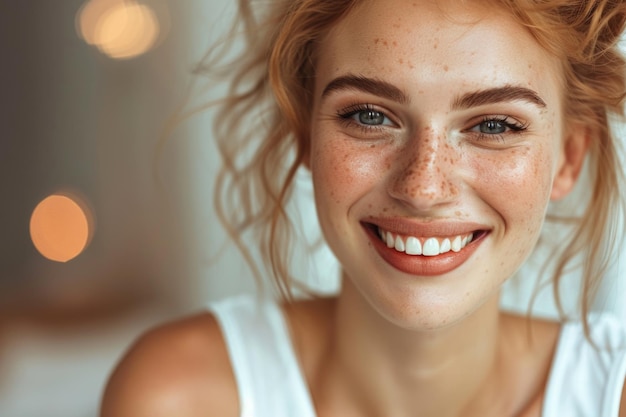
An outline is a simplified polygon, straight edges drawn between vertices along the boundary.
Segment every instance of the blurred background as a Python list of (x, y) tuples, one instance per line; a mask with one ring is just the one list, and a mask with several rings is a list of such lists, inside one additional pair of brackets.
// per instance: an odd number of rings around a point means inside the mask
[[(209, 300), (254, 287), (252, 280), (232, 251), (223, 251), (223, 233), (217, 229), (211, 215), (212, 179), (218, 163), (210, 142), (210, 112), (177, 129), (159, 146), (172, 116), (185, 101), (193, 69), (211, 43), (224, 33), (234, 14), (234, 1), (176, 0), (24, 0), (0, 2), (0, 49), (2, 53), (0, 165), (0, 226), (0, 417), (79, 417), (96, 416), (100, 394), (110, 369), (138, 333), (157, 322), (200, 309)], [(213, 269), (230, 274), (219, 281), (206, 279)]]
[[(102, 389), (112, 367), (136, 336), (151, 325), (201, 309), (209, 301), (254, 288), (254, 280), (233, 248), (225, 244), (224, 233), (214, 217), (211, 200), (214, 176), (219, 164), (210, 134), (212, 113), (207, 111), (181, 124), (164, 139), (174, 113), (185, 103), (192, 79), (192, 70), (211, 44), (227, 30), (236, 6), (232, 0), (9, 0), (0, 2), (0, 51), (3, 55), (0, 103), (0, 190), (3, 197), (0, 210), (0, 417), (96, 417)], [(337, 288), (336, 265), (324, 247), (313, 260), (304, 255), (294, 261), (305, 276), (312, 276), (314, 285), (327, 292)], [(610, 279), (602, 291), (602, 305), (626, 317), (623, 306), (624, 284)], [(299, 177), (303, 190), (297, 210), (306, 225), (316, 228), (306, 172)], [(530, 289), (513, 280), (503, 302), (511, 308), (527, 305)], [(554, 312), (546, 290), (537, 310), (549, 316)], [(619, 256), (610, 274), (616, 276), (624, 269)]]

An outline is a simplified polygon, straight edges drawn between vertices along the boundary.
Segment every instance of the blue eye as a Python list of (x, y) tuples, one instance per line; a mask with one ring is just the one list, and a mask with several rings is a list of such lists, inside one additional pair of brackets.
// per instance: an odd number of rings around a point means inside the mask
[(480, 132), (486, 134), (501, 134), (506, 132), (511, 127), (503, 121), (499, 120), (488, 120), (481, 122), (478, 126)]
[(469, 129), (470, 132), (474, 132), (480, 135), (489, 136), (501, 136), (508, 133), (517, 133), (526, 130), (527, 125), (520, 122), (507, 116), (486, 116), (480, 122)]
[(385, 115), (381, 112), (373, 110), (367, 110), (363, 111), (360, 111), (352, 116), (358, 118), (359, 122), (365, 125), (380, 125), (384, 124), (386, 119)]
[(385, 126), (395, 126), (394, 122), (389, 119), (384, 112), (377, 110), (372, 106), (368, 104), (363, 105), (359, 104), (360, 105), (351, 106), (338, 112), (338, 117), (342, 120), (367, 129), (373, 128), (377, 128)]

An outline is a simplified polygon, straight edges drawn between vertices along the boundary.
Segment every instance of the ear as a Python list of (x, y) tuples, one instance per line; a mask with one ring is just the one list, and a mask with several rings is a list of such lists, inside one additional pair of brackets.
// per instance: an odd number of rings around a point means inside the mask
[(569, 133), (565, 138), (561, 149), (557, 171), (553, 183), (551, 194), (551, 200), (557, 200), (563, 198), (572, 190), (578, 178), (586, 157), (592, 135), (590, 129), (584, 125), (576, 125), (571, 127)]

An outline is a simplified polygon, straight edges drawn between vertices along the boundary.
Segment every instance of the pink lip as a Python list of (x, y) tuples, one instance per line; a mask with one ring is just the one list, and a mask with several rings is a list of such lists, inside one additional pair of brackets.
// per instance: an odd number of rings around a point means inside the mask
[[(373, 219), (362, 224), (366, 233), (378, 254), (391, 266), (403, 272), (418, 276), (438, 276), (452, 271), (467, 261), (489, 233), (488, 229), (483, 225), (472, 223), (463, 223), (437, 222), (417, 224), (401, 219)], [(475, 239), (459, 252), (450, 252), (432, 257), (415, 255), (408, 255), (387, 246), (378, 236), (377, 227), (399, 234), (420, 237), (438, 237), (462, 235), (475, 232)]]
[(454, 236), (467, 234), (481, 230), (488, 230), (489, 228), (483, 224), (466, 222), (436, 221), (418, 223), (401, 218), (373, 218), (365, 220), (361, 223), (377, 226), (385, 230), (396, 234), (419, 237), (437, 237)]

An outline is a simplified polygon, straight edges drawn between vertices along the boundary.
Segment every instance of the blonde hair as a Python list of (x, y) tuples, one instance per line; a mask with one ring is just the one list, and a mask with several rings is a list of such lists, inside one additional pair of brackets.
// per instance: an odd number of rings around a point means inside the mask
[[(250, 232), (257, 239), (262, 257), (281, 295), (288, 299), (299, 282), (290, 275), (289, 261), (293, 243), (293, 225), (285, 209), (292, 195), (294, 178), (309, 150), (309, 130), (312, 86), (315, 74), (316, 45), (333, 26), (357, 4), (357, 0), (280, 0), (272, 2), (270, 8), (265, 1), (261, 12), (253, 10), (251, 0), (239, 0), (239, 24), (232, 31), (244, 37), (245, 44), (240, 54), (221, 66), (233, 43), (222, 44), (222, 53), (206, 58), (198, 71), (231, 76), (230, 89), (216, 117), (215, 133), (224, 163), (217, 180), (215, 198), (216, 212), (258, 279), (264, 275), (242, 240), (244, 234)], [(493, 0), (515, 15), (543, 47), (562, 60), (566, 119), (583, 122), (593, 134), (589, 157), (592, 174), (593, 194), (584, 215), (579, 219), (571, 240), (560, 256), (554, 276), (556, 301), (560, 304), (558, 289), (561, 276), (574, 257), (583, 254), (585, 277), (582, 290), (582, 311), (585, 316), (609, 260), (607, 246), (615, 242), (618, 231), (611, 220), (619, 213), (621, 174), (615, 143), (609, 124), (610, 114), (623, 115), (626, 65), (616, 46), (626, 20), (626, 5), (620, 0), (581, 1), (577, 0)]]
[(591, 191), (587, 205), (582, 215), (574, 219), (549, 216), (548, 221), (575, 225), (568, 243), (560, 252), (552, 277), (554, 299), (562, 316), (561, 278), (576, 257), (582, 257), (582, 279), (580, 293), (580, 308), (586, 334), (589, 334), (587, 317), (601, 281), (611, 261), (610, 257), (615, 254), (613, 249), (623, 233), (617, 221), (624, 213), (624, 204), (621, 190), (624, 183), (623, 173), (619, 157), (621, 146), (614, 138), (610, 124), (611, 115), (623, 118), (626, 93), (626, 63), (617, 45), (626, 25), (626, 4), (620, 0), (581, 1), (559, 0), (544, 2), (533, 0), (502, 0), (505, 4), (529, 30), (541, 46), (560, 59), (562, 63), (564, 120), (586, 126), (590, 130), (591, 139), (588, 157)]

